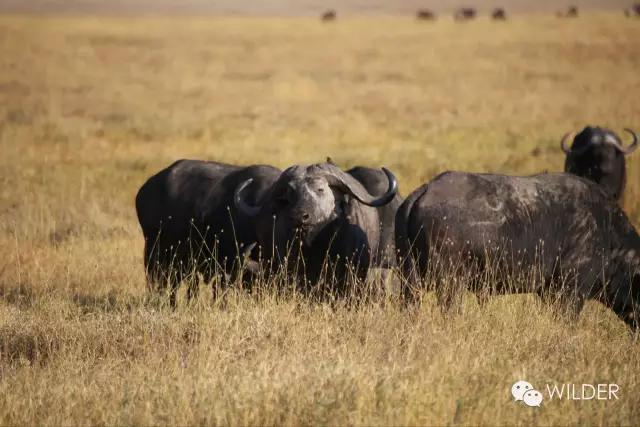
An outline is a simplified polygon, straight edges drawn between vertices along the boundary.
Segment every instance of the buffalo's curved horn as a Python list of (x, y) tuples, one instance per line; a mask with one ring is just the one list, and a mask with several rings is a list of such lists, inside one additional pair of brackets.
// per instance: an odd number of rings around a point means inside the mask
[(242, 253), (242, 260), (245, 261), (249, 259), (253, 250), (257, 245), (257, 242), (254, 242), (250, 244), (243, 248)]
[(389, 183), (388, 189), (382, 196), (376, 197), (367, 192), (355, 178), (336, 167), (332, 167), (326, 171), (326, 177), (330, 185), (338, 187), (347, 192), (363, 204), (373, 207), (377, 207), (385, 205), (393, 199), (397, 193), (398, 187), (396, 178), (389, 170), (383, 167), (382, 169), (388, 179)]
[(398, 184), (396, 178), (391, 171), (386, 168), (382, 167), (382, 169), (386, 176), (389, 182), (388, 188), (386, 193), (378, 199), (379, 206), (385, 205), (391, 201), (396, 196), (398, 189)]
[(250, 217), (256, 216), (260, 212), (260, 207), (256, 206), (251, 206), (245, 202), (242, 196), (242, 191), (253, 182), (253, 179), (247, 179), (236, 188), (234, 195), (234, 203), (237, 209), (244, 214)]
[(633, 141), (632, 142), (627, 148), (622, 148), (621, 146), (620, 150), (624, 155), (628, 155), (630, 154), (637, 149), (638, 145), (638, 138), (634, 131), (628, 128), (623, 129), (633, 137)]
[(567, 142), (569, 139), (573, 138), (574, 132), (570, 132), (568, 133), (567, 133), (562, 137), (560, 145), (563, 152), (568, 155), (572, 151), (570, 147), (568, 147)]

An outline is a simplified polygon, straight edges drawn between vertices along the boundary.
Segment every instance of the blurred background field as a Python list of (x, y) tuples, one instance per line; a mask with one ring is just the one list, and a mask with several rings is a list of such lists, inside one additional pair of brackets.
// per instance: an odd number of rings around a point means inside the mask
[(505, 0), (498, 2), (491, 0), (469, 0), (463, 1), (435, 0), (326, 0), (321, 2), (316, 0), (271, 0), (249, 1), (225, 0), (1, 0), (0, 10), (16, 12), (72, 13), (147, 14), (199, 14), (204, 13), (248, 15), (261, 16), (269, 15), (278, 16), (292, 16), (317, 15), (327, 9), (337, 9), (341, 15), (384, 14), (413, 14), (418, 8), (430, 8), (442, 13), (447, 13), (459, 7), (465, 6), (488, 10), (495, 7), (505, 6), (511, 11), (540, 13), (561, 10), (573, 5), (585, 10), (620, 10), (629, 6), (629, 0), (574, 0), (566, 3), (555, 0)]
[[(560, 20), (549, 14), (518, 15), (501, 24), (485, 17), (463, 24), (444, 18), (430, 24), (410, 17), (352, 17), (322, 24), (317, 17), (272, 17), (0, 16), (0, 254), (0, 402), (0, 424), (487, 424), (637, 424), (640, 420), (640, 347), (620, 321), (598, 304), (590, 302), (576, 325), (529, 296), (495, 298), (483, 311), (470, 299), (462, 316), (447, 320), (428, 302), (416, 312), (405, 312), (387, 300), (355, 307), (332, 307), (269, 294), (253, 296), (233, 292), (223, 303), (213, 303), (203, 286), (199, 303), (173, 311), (147, 303), (142, 260), (143, 241), (132, 204), (137, 190), (147, 177), (179, 158), (197, 158), (243, 164), (264, 163), (285, 167), (293, 163), (318, 162), (329, 156), (341, 166), (387, 166), (397, 174), (403, 195), (442, 171), (453, 169), (521, 174), (562, 170), (564, 159), (558, 143), (563, 134), (589, 124), (640, 130), (640, 19), (627, 19), (620, 10), (588, 13), (575, 20)], [(623, 387), (619, 402), (550, 402), (539, 409), (521, 407), (510, 402), (510, 384), (524, 378), (532, 382), (616, 382)], [(630, 156), (624, 209), (636, 225), (640, 223), (640, 153)]]

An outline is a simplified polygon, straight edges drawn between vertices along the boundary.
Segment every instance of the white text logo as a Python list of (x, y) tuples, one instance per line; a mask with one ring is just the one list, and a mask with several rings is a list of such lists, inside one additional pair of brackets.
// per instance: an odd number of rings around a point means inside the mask
[(533, 388), (532, 384), (526, 381), (520, 380), (513, 384), (511, 390), (512, 395), (516, 401), (523, 401), (526, 405), (531, 407), (534, 406), (540, 407), (543, 400), (542, 393), (537, 390)]
[[(567, 383), (565, 384), (546, 384), (547, 399), (552, 400), (556, 399), (561, 400), (576, 400), (580, 401), (585, 400), (619, 400), (620, 387), (616, 384), (577, 384)], [(544, 399), (543, 393), (538, 391), (531, 383), (521, 380), (514, 383), (511, 388), (511, 393), (515, 401), (521, 401), (526, 405), (530, 407), (540, 407)]]

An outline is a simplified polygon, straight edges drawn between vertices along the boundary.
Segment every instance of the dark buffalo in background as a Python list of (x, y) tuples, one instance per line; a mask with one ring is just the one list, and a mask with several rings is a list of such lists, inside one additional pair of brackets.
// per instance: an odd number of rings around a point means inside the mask
[(384, 169), (388, 184), (387, 191), (381, 196), (372, 195), (352, 176), (330, 163), (309, 165), (296, 165), (285, 170), (273, 184), (260, 203), (253, 203), (245, 197), (245, 190), (254, 184), (249, 179), (237, 188), (235, 205), (256, 224), (259, 245), (264, 265), (272, 271), (285, 270), (304, 282), (303, 291), (319, 290), (314, 285), (322, 284), (321, 291), (334, 291), (339, 295), (345, 295), (349, 290), (346, 286), (351, 276), (364, 281), (380, 240), (379, 218), (376, 208), (390, 203), (397, 194), (397, 182), (392, 173)]
[(329, 11), (325, 11), (321, 16), (321, 20), (325, 22), (328, 22), (333, 21), (337, 19), (337, 12), (334, 10), (327, 10)]
[(416, 18), (419, 20), (434, 20), (437, 18), (436, 14), (432, 11), (428, 9), (419, 9), (416, 13)]
[[(397, 192), (395, 196), (389, 203), (377, 208), (380, 227), (380, 236), (378, 249), (373, 261), (373, 265), (385, 268), (391, 268), (396, 265), (395, 242), (395, 218), (397, 210), (403, 200)], [(359, 181), (371, 195), (378, 196), (383, 196), (388, 190), (389, 183), (387, 175), (382, 170), (367, 167), (357, 166), (346, 171), (351, 175)]]
[[(563, 302), (564, 308), (577, 315), (587, 298), (594, 298), (608, 306), (622, 319), (635, 328), (640, 301), (640, 238), (623, 211), (596, 183), (570, 174), (546, 174), (524, 177), (456, 172), (446, 172), (414, 191), (399, 208), (396, 220), (396, 241), (404, 274), (408, 280), (405, 294), (414, 297), (420, 282), (416, 276), (444, 274), (445, 280), (435, 280), (437, 297), (444, 308), (460, 297), (461, 289), (456, 286), (466, 286), (478, 295), (531, 292)], [(452, 279), (465, 274), (469, 281)]]
[(150, 288), (162, 289), (169, 285), (171, 306), (175, 306), (176, 292), (181, 281), (186, 279), (189, 283), (188, 298), (193, 296), (197, 279), (193, 273), (201, 273), (206, 281), (211, 280), (216, 273), (221, 273), (224, 284), (231, 279), (230, 275), (237, 273), (238, 263), (243, 250), (257, 239), (251, 219), (236, 209), (233, 202), (234, 192), (237, 186), (248, 179), (252, 179), (254, 184), (244, 195), (250, 203), (258, 203), (265, 190), (276, 180), (280, 173), (279, 169), (262, 165), (243, 167), (214, 162), (191, 160), (179, 160), (150, 178), (139, 190), (136, 197), (136, 212), (145, 238), (144, 263)]
[(577, 18), (579, 13), (577, 7), (575, 6), (570, 6), (567, 10), (563, 12), (561, 11), (557, 13), (557, 16), (561, 18)]
[(633, 152), (638, 147), (638, 139), (634, 132), (628, 128), (624, 130), (632, 135), (632, 143), (624, 148), (622, 141), (613, 131), (604, 128), (587, 126), (579, 133), (575, 137), (570, 147), (566, 145), (573, 134), (566, 134), (561, 141), (561, 148), (566, 153), (565, 171), (591, 180), (597, 183), (615, 200), (619, 200), (623, 195), (626, 179), (626, 172), (625, 157)]
[(495, 9), (494, 9), (491, 16), (493, 20), (501, 20), (503, 21), (507, 19), (505, 10), (502, 8), (497, 8)]
[(476, 9), (472, 8), (461, 8), (456, 11), (454, 15), (454, 19), (458, 21), (472, 20), (476, 17), (477, 13)]
[(639, 3), (632, 5), (629, 9), (625, 9), (625, 16), (630, 17), (640, 17), (640, 3)]

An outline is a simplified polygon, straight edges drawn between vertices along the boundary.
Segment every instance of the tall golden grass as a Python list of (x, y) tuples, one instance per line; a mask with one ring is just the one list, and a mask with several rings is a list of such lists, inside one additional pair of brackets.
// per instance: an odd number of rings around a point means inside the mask
[[(341, 167), (385, 165), (396, 172), (404, 195), (436, 174), (449, 169), (526, 174), (563, 168), (559, 137), (586, 124), (640, 128), (640, 22), (614, 14), (594, 14), (570, 21), (531, 15), (496, 24), (486, 19), (459, 25), (448, 20), (426, 23), (400, 18), (341, 19), (329, 26), (307, 18), (122, 18), (0, 16), (0, 248), (0, 396), (0, 424), (142, 424), (395, 424), (560, 424), (635, 425), (640, 421), (640, 347), (625, 325), (599, 303), (589, 303), (576, 323), (530, 295), (495, 297), (482, 309), (467, 295), (460, 315), (442, 316), (430, 294), (419, 308), (405, 310), (389, 295), (356, 305), (316, 303), (292, 293), (231, 291), (216, 302), (203, 284), (198, 301), (173, 311), (147, 297), (142, 260), (143, 241), (132, 204), (136, 191), (148, 176), (178, 158), (201, 158), (242, 164), (263, 163), (284, 167), (294, 163), (317, 162), (330, 155)], [(535, 383), (618, 383), (619, 401), (545, 401), (541, 408), (528, 408), (511, 401), (510, 385), (521, 378)], [(631, 157), (624, 208), (635, 224), (640, 221), (640, 153)]]

